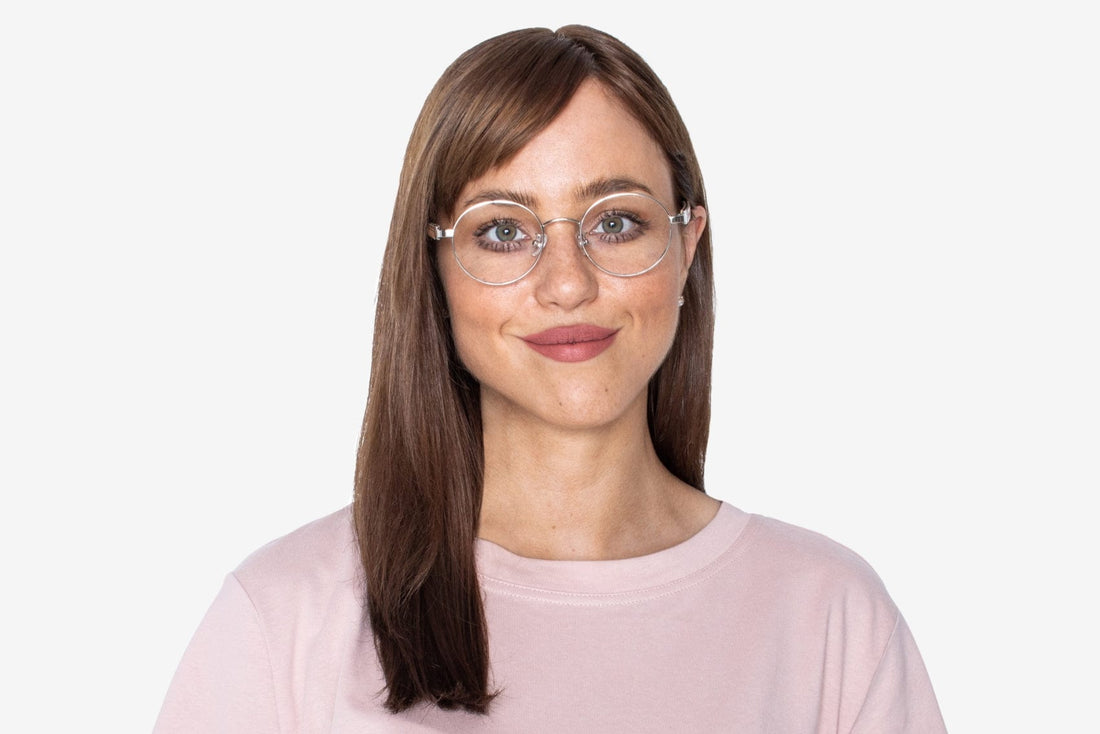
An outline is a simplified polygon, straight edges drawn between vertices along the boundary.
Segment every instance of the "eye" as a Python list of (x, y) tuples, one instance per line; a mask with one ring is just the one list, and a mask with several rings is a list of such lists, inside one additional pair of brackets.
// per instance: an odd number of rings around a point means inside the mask
[(497, 241), (506, 242), (515, 240), (519, 234), (519, 230), (514, 224), (508, 223), (500, 223), (491, 228), (488, 232), (491, 238)]
[(510, 252), (523, 248), (530, 238), (524, 232), (519, 222), (511, 219), (493, 219), (476, 228), (473, 233), (477, 246), (482, 249), (498, 252)]
[(609, 234), (619, 234), (630, 231), (634, 224), (633, 222), (619, 215), (607, 216), (598, 223), (597, 231)]
[(594, 226), (587, 233), (604, 243), (615, 244), (631, 241), (643, 235), (647, 228), (645, 218), (638, 214), (627, 210), (616, 209), (602, 212), (597, 215)]

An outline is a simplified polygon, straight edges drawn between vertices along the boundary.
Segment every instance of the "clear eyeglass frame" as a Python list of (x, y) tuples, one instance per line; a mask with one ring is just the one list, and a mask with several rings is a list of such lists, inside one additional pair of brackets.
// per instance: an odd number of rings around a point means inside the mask
[[(435, 241), (452, 239), (452, 254), (460, 268), (468, 277), (480, 283), (491, 286), (501, 286), (513, 284), (525, 277), (536, 267), (548, 242), (546, 227), (557, 222), (569, 222), (577, 225), (576, 243), (591, 264), (599, 270), (612, 276), (628, 278), (643, 275), (659, 265), (670, 248), (674, 224), (685, 225), (693, 219), (690, 203), (685, 202), (677, 215), (669, 214), (668, 209), (656, 198), (644, 192), (618, 192), (601, 198), (592, 203), (580, 218), (557, 217), (542, 221), (528, 206), (509, 200), (495, 200), (476, 203), (464, 210), (455, 221), (453, 228), (445, 229), (434, 223), (427, 224), (428, 237)], [(639, 197), (655, 203), (668, 219), (669, 226), (666, 241), (661, 252), (652, 263), (637, 271), (626, 273), (616, 272), (605, 267), (594, 259), (588, 247), (582, 224), (593, 211), (610, 200), (622, 197)], [(498, 205), (513, 206), (530, 214), (532, 221), (538, 223), (539, 230), (532, 243), (534, 250), (529, 267), (516, 277), (501, 281), (485, 280), (470, 272), (459, 257), (454, 235), (464, 218), (480, 209)]]

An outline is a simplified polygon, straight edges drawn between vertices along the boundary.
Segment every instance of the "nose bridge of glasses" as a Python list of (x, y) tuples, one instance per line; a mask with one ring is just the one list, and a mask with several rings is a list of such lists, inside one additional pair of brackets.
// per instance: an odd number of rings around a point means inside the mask
[(567, 222), (576, 226), (576, 233), (574, 239), (578, 247), (584, 247), (587, 243), (583, 235), (582, 222), (579, 220), (567, 217), (557, 217), (541, 222), (541, 226), (543, 230), (543, 245), (544, 247), (549, 235), (546, 231), (549, 226), (556, 223)]

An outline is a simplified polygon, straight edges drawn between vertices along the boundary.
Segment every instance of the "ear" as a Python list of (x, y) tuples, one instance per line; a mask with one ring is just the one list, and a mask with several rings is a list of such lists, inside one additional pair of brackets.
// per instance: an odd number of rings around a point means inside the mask
[(691, 209), (692, 220), (683, 226), (682, 230), (684, 277), (685, 281), (694, 257), (697, 245), (707, 225), (707, 213), (705, 208), (699, 204)]

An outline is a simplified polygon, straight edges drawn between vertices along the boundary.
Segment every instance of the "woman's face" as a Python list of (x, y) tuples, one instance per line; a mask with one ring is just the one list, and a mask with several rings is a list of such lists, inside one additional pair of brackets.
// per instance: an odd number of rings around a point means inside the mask
[[(577, 225), (567, 221), (546, 225), (547, 244), (536, 267), (518, 282), (499, 286), (485, 285), (467, 276), (454, 260), (449, 239), (441, 241), (437, 255), (459, 358), (481, 385), (483, 417), (508, 416), (576, 428), (604, 426), (636, 411), (644, 418), (647, 383), (663, 360), (673, 340), (679, 316), (678, 302), (706, 215), (702, 207), (695, 207), (693, 222), (673, 227), (670, 249), (657, 267), (637, 277), (617, 277), (598, 270), (576, 244)], [(559, 217), (579, 218), (594, 200), (615, 191), (647, 191), (674, 214), (683, 203), (674, 200), (671, 175), (663, 153), (641, 125), (595, 81), (585, 82), (557, 118), (506, 164), (467, 184), (461, 191), (448, 227), (468, 205), (482, 200), (507, 198), (527, 204), (543, 221)]]

